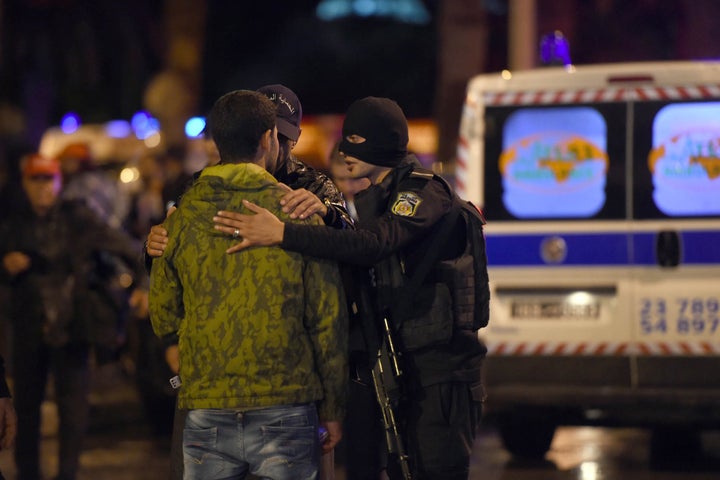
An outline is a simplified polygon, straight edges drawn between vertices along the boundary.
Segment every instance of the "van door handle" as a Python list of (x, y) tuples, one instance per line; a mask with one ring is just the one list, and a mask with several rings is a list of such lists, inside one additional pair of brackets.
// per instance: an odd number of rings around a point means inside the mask
[(680, 259), (680, 239), (678, 233), (675, 231), (666, 230), (658, 232), (656, 239), (656, 259), (658, 264), (662, 267), (675, 267), (679, 265)]

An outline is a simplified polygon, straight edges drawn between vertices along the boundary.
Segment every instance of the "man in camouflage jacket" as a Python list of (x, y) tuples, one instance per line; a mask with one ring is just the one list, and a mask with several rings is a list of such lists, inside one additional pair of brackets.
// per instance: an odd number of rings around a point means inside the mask
[[(241, 199), (252, 199), (288, 221), (321, 224), (321, 219), (293, 220), (281, 211), (279, 201), (285, 192), (267, 171), (278, 156), (273, 102), (257, 92), (235, 91), (220, 98), (209, 115), (210, 130), (221, 156), (221, 164), (206, 168), (184, 196), (180, 208), (166, 220), (165, 226), (170, 233), (166, 252), (154, 261), (151, 274), (150, 306), (152, 326), (158, 336), (179, 334), (181, 388), (178, 399), (179, 407), (190, 409), (184, 431), (185, 478), (213, 478), (214, 468), (225, 468), (224, 479), (229, 471), (241, 479), (248, 473), (275, 478), (315, 478), (319, 458), (318, 417), (330, 434), (322, 449), (331, 450), (340, 439), (347, 384), (347, 311), (338, 269), (336, 263), (284, 251), (276, 247), (251, 249), (238, 256), (225, 255), (233, 241), (213, 229), (212, 217), (218, 210), (241, 209)], [(300, 444), (306, 442), (315, 445), (309, 456), (277, 448), (281, 443)], [(209, 428), (218, 431), (211, 455), (202, 440)], [(286, 461), (265, 461), (270, 457)], [(240, 452), (235, 445), (244, 443)]]

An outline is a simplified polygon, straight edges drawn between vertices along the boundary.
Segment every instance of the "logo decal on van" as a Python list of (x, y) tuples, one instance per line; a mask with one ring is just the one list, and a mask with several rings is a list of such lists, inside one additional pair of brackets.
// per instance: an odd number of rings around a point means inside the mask
[(706, 103), (680, 103), (667, 105), (658, 112), (653, 123), (653, 147), (648, 156), (648, 164), (653, 180), (653, 198), (658, 208), (667, 215), (720, 215), (720, 102), (708, 102)]
[(505, 123), (503, 130), (503, 149), (499, 159), (499, 169), (502, 175), (503, 187), (503, 201), (508, 211), (518, 218), (558, 217), (579, 218), (592, 216), (604, 206), (606, 200), (605, 186), (609, 160), (605, 150), (607, 131), (605, 121), (597, 110), (587, 107), (556, 107), (539, 109), (521, 108), (511, 114)]

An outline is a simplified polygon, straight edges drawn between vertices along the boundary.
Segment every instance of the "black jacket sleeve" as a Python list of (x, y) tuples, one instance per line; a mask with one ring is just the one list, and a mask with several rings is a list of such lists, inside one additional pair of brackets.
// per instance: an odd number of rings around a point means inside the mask
[[(411, 244), (427, 237), (435, 226), (450, 209), (452, 201), (450, 195), (442, 184), (436, 181), (424, 182), (402, 182), (389, 197), (389, 204), (377, 218), (369, 219), (362, 218), (356, 230), (340, 230), (323, 227), (286, 223), (281, 248), (321, 258), (329, 258), (356, 265), (370, 266)], [(395, 208), (408, 194), (418, 200), (413, 210)]]
[(326, 226), (340, 229), (353, 228), (354, 222), (346, 207), (342, 194), (332, 180), (322, 172), (305, 164), (292, 155), (286, 161), (286, 165), (274, 174), (278, 180), (293, 189), (303, 188), (313, 193), (324, 203), (328, 210), (323, 220)]

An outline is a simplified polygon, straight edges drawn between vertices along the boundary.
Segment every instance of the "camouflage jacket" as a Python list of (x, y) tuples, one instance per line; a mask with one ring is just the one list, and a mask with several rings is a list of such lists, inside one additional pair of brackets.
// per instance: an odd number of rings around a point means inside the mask
[[(256, 408), (284, 404), (318, 401), (320, 417), (324, 420), (340, 420), (344, 414), (347, 379), (347, 311), (337, 263), (282, 250), (278, 247), (250, 249), (230, 255), (224, 252), (237, 241), (214, 230), (212, 218), (218, 210), (246, 211), (240, 201), (247, 199), (268, 209), (287, 222), (291, 220), (279, 208), (283, 191), (272, 176), (255, 164), (220, 164), (206, 168), (185, 195), (179, 209), (164, 222), (169, 234), (168, 246), (163, 256), (154, 260), (151, 273), (150, 302), (151, 321), (156, 334), (161, 337), (177, 331), (179, 337), (181, 386), (178, 403), (180, 408)], [(317, 216), (302, 223), (322, 224)]]

